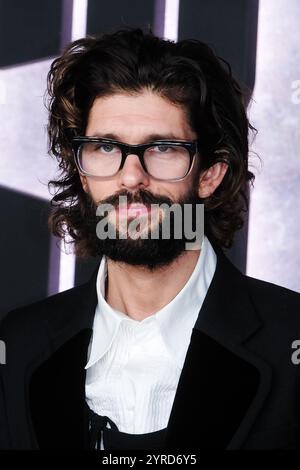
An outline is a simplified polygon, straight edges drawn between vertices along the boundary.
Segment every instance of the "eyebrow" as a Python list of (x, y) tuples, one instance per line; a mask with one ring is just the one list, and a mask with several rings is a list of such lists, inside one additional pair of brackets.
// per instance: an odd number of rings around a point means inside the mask
[[(173, 134), (172, 133), (164, 134), (160, 134), (154, 133), (146, 136), (140, 143), (141, 144), (142, 144), (154, 141), (163, 140), (189, 140), (187, 139), (183, 139), (179, 138)], [(91, 137), (101, 138), (105, 138), (115, 140), (122, 142), (122, 141), (121, 137), (114, 133), (101, 133), (97, 132)]]

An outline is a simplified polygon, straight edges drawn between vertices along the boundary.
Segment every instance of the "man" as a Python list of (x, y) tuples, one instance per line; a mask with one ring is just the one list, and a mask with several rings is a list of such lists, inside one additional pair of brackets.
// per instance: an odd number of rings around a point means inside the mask
[[(231, 246), (235, 232), (244, 224), (242, 215), (247, 209), (246, 186), (255, 178), (248, 168), (248, 132), (253, 129), (247, 119), (242, 91), (223, 60), (218, 59), (207, 45), (193, 40), (172, 43), (136, 29), (127, 29), (95, 38), (87, 38), (71, 43), (53, 63), (48, 78), (50, 147), (62, 171), (61, 178), (49, 183), (56, 188), (49, 225), (55, 236), (72, 238), (78, 256), (99, 256), (99, 266), (89, 282), (36, 303), (10, 312), (2, 323), (0, 335), (7, 345), (7, 364), (1, 369), (1, 448), (24, 449), (288, 449), (300, 446), (299, 417), (300, 403), (299, 368), (292, 358), (292, 345), (300, 333), (300, 295), (287, 289), (243, 275), (223, 254), (223, 249)], [(204, 235), (193, 244), (186, 231), (180, 238), (174, 233), (184, 225), (175, 213), (168, 218), (168, 210), (174, 203), (181, 209), (192, 208), (192, 214), (183, 211), (183, 216), (202, 232), (195, 208), (204, 207)], [(166, 224), (170, 230), (168, 238), (163, 236)], [(104, 206), (112, 209), (98, 212)], [(104, 221), (109, 235), (105, 236)]]

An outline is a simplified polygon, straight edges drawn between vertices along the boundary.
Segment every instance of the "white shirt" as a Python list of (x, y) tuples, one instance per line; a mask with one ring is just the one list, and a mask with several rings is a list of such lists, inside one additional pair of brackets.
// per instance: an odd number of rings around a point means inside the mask
[(114, 421), (120, 431), (132, 434), (141, 434), (153, 432), (167, 427), (179, 379), (190, 341), (192, 331), (216, 268), (216, 255), (208, 239), (204, 236), (200, 254), (192, 274), (180, 292), (163, 308), (141, 321), (133, 320), (125, 314), (112, 308), (105, 300), (105, 281), (107, 274), (107, 261), (104, 255), (101, 260), (97, 278), (97, 293), (98, 299), (93, 326), (93, 333), (90, 344), (90, 353), (87, 365), (86, 383), (85, 387), (87, 404), (95, 413), (107, 416)]

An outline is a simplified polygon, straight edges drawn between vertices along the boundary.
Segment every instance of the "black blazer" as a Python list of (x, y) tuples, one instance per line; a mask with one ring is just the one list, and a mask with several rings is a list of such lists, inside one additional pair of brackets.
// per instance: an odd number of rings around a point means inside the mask
[[(287, 289), (243, 275), (236, 269), (219, 248), (214, 247), (217, 254), (216, 271), (194, 327), (168, 424), (167, 449), (300, 449), (300, 365), (293, 364), (291, 357), (293, 353), (292, 342), (300, 338), (300, 295)], [(89, 282), (36, 303), (12, 311), (5, 317), (0, 330), (0, 339), (6, 340), (7, 364), (1, 366), (0, 397), (0, 449), (84, 449), (87, 445), (87, 421), (85, 417), (85, 367), (97, 299), (95, 286), (97, 269)]]

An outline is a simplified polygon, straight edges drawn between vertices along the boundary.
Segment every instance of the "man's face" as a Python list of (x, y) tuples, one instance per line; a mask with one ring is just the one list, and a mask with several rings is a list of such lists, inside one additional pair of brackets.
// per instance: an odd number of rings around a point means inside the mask
[[(151, 141), (150, 135), (159, 135), (161, 139), (186, 140), (191, 141), (198, 138), (188, 124), (184, 109), (149, 91), (144, 91), (136, 95), (121, 93), (95, 100), (90, 112), (85, 135), (106, 137), (130, 144), (139, 144)], [(182, 181), (157, 181), (144, 171), (137, 155), (132, 154), (128, 156), (122, 169), (118, 174), (107, 179), (87, 176), (81, 176), (83, 187), (95, 204), (95, 209), (98, 204), (109, 203), (117, 208), (119, 204), (119, 195), (127, 196), (127, 203), (156, 204), (167, 203), (169, 207), (174, 203), (180, 204), (201, 202), (198, 193), (198, 180), (199, 156), (195, 156), (194, 163), (190, 173)], [(185, 239), (172, 239), (172, 229), (171, 236), (168, 240), (138, 237), (134, 239), (130, 237), (99, 240), (99, 253), (104, 254), (114, 260), (147, 267), (151, 269), (160, 266), (165, 266), (185, 251)], [(111, 223), (116, 223), (117, 234), (124, 231), (121, 214), (115, 219), (111, 219)], [(163, 214), (157, 220), (146, 216), (147, 223), (146, 227), (149, 232), (155, 222), (161, 224)]]

